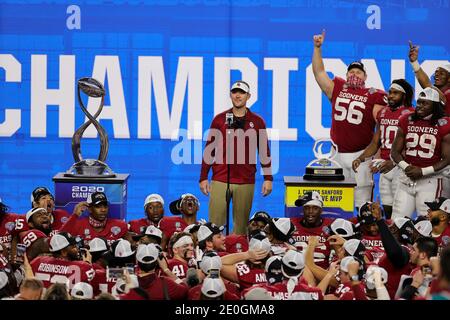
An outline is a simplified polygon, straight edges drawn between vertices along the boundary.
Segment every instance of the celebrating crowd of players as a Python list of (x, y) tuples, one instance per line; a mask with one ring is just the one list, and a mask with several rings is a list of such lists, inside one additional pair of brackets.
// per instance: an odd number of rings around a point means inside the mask
[[(108, 217), (108, 199), (103, 192), (92, 193), (85, 202), (79, 202), (72, 213), (55, 208), (54, 197), (46, 187), (38, 187), (32, 193), (30, 210), (24, 215), (10, 213), (7, 205), (0, 199), (0, 298), (24, 300), (38, 299), (61, 300), (73, 299), (194, 300), (237, 300), (244, 299), (287, 300), (450, 299), (450, 121), (450, 74), (450, 65), (444, 65), (436, 69), (433, 86), (418, 63), (418, 47), (410, 44), (409, 58), (417, 78), (424, 89), (413, 107), (413, 87), (404, 79), (393, 80), (388, 92), (365, 87), (366, 71), (361, 61), (349, 64), (346, 80), (336, 77), (331, 81), (325, 70), (321, 50), (325, 35), (314, 35), (313, 72), (320, 87), (332, 103), (331, 137), (338, 149), (337, 160), (344, 169), (345, 175), (356, 179), (355, 203), (359, 214), (351, 220), (323, 218), (323, 198), (315, 191), (304, 194), (294, 204), (303, 209), (297, 218), (279, 218), (262, 211), (255, 213), (248, 222), (245, 234), (224, 235), (222, 226), (196, 219), (200, 203), (195, 195), (188, 193), (167, 205), (160, 194), (151, 194), (144, 200), (144, 218), (127, 222)], [(380, 171), (379, 185), (381, 204), (372, 201), (373, 175)], [(168, 206), (172, 215), (164, 214)]]

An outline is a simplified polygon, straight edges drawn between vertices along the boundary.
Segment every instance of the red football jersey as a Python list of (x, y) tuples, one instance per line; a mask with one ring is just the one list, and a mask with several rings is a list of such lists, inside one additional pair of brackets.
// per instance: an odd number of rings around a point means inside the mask
[(129, 231), (139, 234), (143, 234), (148, 226), (153, 225), (158, 228), (159, 228), (159, 223), (161, 220), (157, 223), (156, 224), (146, 218), (143, 218), (134, 220), (128, 222), (129, 226)]
[(436, 235), (432, 234), (433, 237), (437, 242), (439, 246), (439, 250), (442, 250), (442, 248), (450, 245), (450, 223), (439, 236), (434, 236)]
[(231, 234), (225, 237), (225, 244), (226, 252), (229, 253), (235, 253), (244, 252), (248, 251), (248, 240), (246, 235), (243, 235)]
[(375, 120), (373, 114), (373, 109), (375, 104), (386, 105), (386, 92), (372, 88), (352, 88), (347, 86), (345, 80), (336, 76), (333, 80), (334, 86), (331, 100), (332, 106), (332, 113), (331, 138), (338, 148), (339, 152), (345, 153), (356, 152), (365, 149), (372, 139), (375, 125)]
[(52, 228), (54, 230), (58, 230), (67, 222), (71, 215), (70, 213), (62, 209), (55, 209), (52, 213), (53, 217)]
[(410, 107), (406, 107), (402, 106), (394, 110), (392, 110), (388, 105), (379, 112), (377, 118), (377, 122), (379, 123), (381, 135), (380, 158), (386, 160), (390, 160), (390, 153), (395, 136), (398, 128), (398, 124), (400, 116), (414, 112), (414, 108)]
[(63, 283), (67, 284), (70, 290), (76, 282), (91, 282), (95, 275), (95, 271), (89, 263), (82, 261), (71, 261), (51, 256), (38, 256), (30, 263), (35, 277), (43, 281), (45, 289), (49, 287), (54, 283)]
[(29, 254), (28, 248), (37, 240), (40, 238), (46, 238), (50, 237), (46, 235), (46, 234), (39, 230), (35, 229), (31, 229), (31, 230), (24, 231), (19, 234), (19, 242), (27, 247), (27, 252), (25, 253)]
[(167, 261), (168, 265), (168, 267), (174, 275), (175, 274), (178, 278), (182, 279), (186, 278), (188, 268), (188, 264), (186, 261), (182, 261), (174, 258)]
[(238, 278), (241, 291), (242, 291), (256, 284), (264, 283), (268, 282), (266, 280), (265, 270), (257, 268), (251, 268), (244, 262), (236, 264), (236, 270)]
[(364, 235), (363, 234), (361, 241), (362, 243), (366, 248), (365, 256), (372, 262), (376, 264), (377, 264), (385, 252), (383, 244), (381, 239), (381, 235), (374, 236)]
[(171, 217), (165, 217), (161, 219), (160, 224), (159, 226), (164, 235), (169, 239), (176, 232), (181, 232), (188, 226), (187, 224), (182, 217), (177, 216), (173, 216)]
[[(322, 291), (318, 288), (309, 286), (304, 283), (300, 281), (294, 288), (292, 293), (302, 293), (302, 300), (323, 300), (324, 297)], [(262, 287), (267, 290), (274, 299), (279, 300), (288, 300), (290, 296), (288, 293), (287, 286), (288, 281), (284, 280), (283, 282), (277, 283), (273, 285), (267, 285)]]
[[(335, 296), (340, 300), (356, 300), (357, 298), (353, 290), (351, 282), (349, 282), (351, 281), (339, 284), (334, 293)], [(361, 281), (358, 286), (359, 286), (361, 292), (366, 292), (364, 284)]]
[(445, 112), (448, 117), (450, 117), (450, 86), (448, 89), (444, 91), (444, 94), (446, 98)]
[(434, 165), (436, 163), (441, 160), (441, 144), (444, 137), (450, 133), (450, 117), (444, 117), (439, 119), (435, 125), (432, 125), (430, 120), (426, 120), (422, 119), (413, 121), (410, 115), (404, 115), (400, 117), (399, 126), (405, 135), (405, 154), (404, 158), (406, 162), (415, 166), (423, 168)]
[(11, 213), (6, 213), (0, 216), (0, 243), (7, 248), (10, 249), (13, 236), (18, 233), (19, 230), (25, 225), (26, 225), (25, 216)]
[(301, 222), (304, 217), (297, 217), (295, 218), (291, 218), (291, 222), (295, 225), (296, 229), (292, 236), (295, 241), (295, 247), (300, 251), (306, 250), (310, 236), (318, 236), (320, 245), (315, 248), (314, 255), (314, 260), (317, 265), (327, 270), (329, 265), (330, 247), (327, 241), (328, 235), (328, 226), (332, 223), (334, 219), (328, 218), (322, 218), (322, 223), (319, 227), (309, 228), (305, 227)]
[(98, 232), (89, 224), (88, 218), (80, 218), (76, 215), (72, 215), (67, 222), (60, 230), (60, 232), (64, 232), (63, 231), (71, 233), (73, 237), (80, 236), (84, 241), (86, 246), (91, 239), (98, 237), (102, 237), (106, 239), (109, 244), (125, 236), (128, 231), (128, 225), (123, 221), (118, 219), (114, 219), (108, 218), (105, 228), (102, 231)]
[(114, 291), (113, 290), (116, 284), (116, 279), (114, 278), (107, 278), (107, 273), (106, 269), (94, 269), (95, 271), (95, 275), (92, 281), (91, 282), (92, 287), (93, 285), (94, 294), (95, 296), (101, 293), (111, 293), (111, 295)]

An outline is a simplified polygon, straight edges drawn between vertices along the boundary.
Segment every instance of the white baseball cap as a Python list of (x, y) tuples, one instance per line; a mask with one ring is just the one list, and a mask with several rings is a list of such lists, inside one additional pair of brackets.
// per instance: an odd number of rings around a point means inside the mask
[(151, 243), (152, 244), (140, 244), (137, 249), (136, 252), (136, 260), (141, 263), (148, 264), (152, 263), (157, 260), (157, 259), (159, 255), (159, 251), (155, 244)]
[(372, 265), (367, 268), (365, 276), (366, 285), (369, 290), (371, 290), (375, 289), (375, 279), (374, 274), (376, 270), (379, 270), (381, 274), (381, 279), (384, 284), (386, 283), (388, 279), (388, 275), (387, 271), (383, 268), (375, 265)]
[(242, 81), (236, 81), (232, 86), (230, 90), (231, 91), (235, 89), (239, 89), (247, 93), (251, 92), (250, 91), (250, 88), (248, 84)]
[(76, 240), (70, 233), (64, 232), (59, 233), (54, 235), (50, 238), (49, 247), (50, 252), (56, 252), (61, 250), (71, 245), (75, 245), (76, 244)]
[(282, 259), (282, 267), (283, 275), (285, 271), (284, 268), (286, 267), (292, 270), (294, 270), (300, 272), (304, 269), (305, 265), (305, 261), (302, 253), (294, 250), (288, 250)]
[(83, 282), (77, 282), (73, 287), (71, 291), (71, 296), (78, 299), (89, 300), (93, 298), (93, 288), (89, 283)]
[(42, 211), (46, 213), (48, 211), (44, 208), (40, 207), (35, 207), (37, 208), (33, 208), (29, 210), (26, 214), (26, 221), (29, 222), (29, 221), (34, 214)]
[(340, 262), (340, 269), (345, 272), (348, 272), (348, 267), (351, 262), (356, 261), (358, 261), (352, 256), (345, 256)]
[(263, 236), (263, 233), (260, 233), (250, 239), (249, 244), (249, 250), (263, 250), (269, 252), (271, 249), (271, 244), (269, 240), (266, 236)]
[(366, 248), (362, 242), (360, 240), (356, 239), (351, 239), (347, 241), (346, 241), (343, 246), (344, 250), (350, 255), (353, 256), (366, 250)]
[(92, 253), (95, 252), (104, 251), (108, 250), (107, 244), (105, 240), (97, 237), (88, 242), (89, 247), (89, 251)]
[(445, 70), (450, 73), (450, 64), (445, 64), (440, 66), (437, 68), (441, 68)]
[(153, 236), (158, 238), (161, 239), (163, 235), (161, 230), (155, 226), (153, 225), (151, 225), (147, 227), (144, 234), (149, 236)]
[(428, 100), (431, 101), (436, 102), (440, 102), (440, 96), (438, 92), (434, 88), (428, 87), (427, 87), (419, 94), (418, 99)]
[(144, 209), (146, 208), (149, 203), (158, 202), (160, 202), (164, 207), (164, 201), (161, 195), (157, 194), (151, 194), (147, 196), (144, 202)]
[(116, 242), (116, 243), (113, 244), (114, 250), (113, 252), (115, 257), (119, 258), (123, 258), (128, 257), (134, 254), (134, 252), (131, 248), (131, 243), (127, 240), (123, 239), (121, 239)]
[(431, 236), (432, 229), (432, 225), (430, 221), (428, 220), (424, 220), (417, 222), (414, 226), (415, 228), (422, 236), (429, 237)]
[(203, 273), (208, 274), (209, 274), (210, 270), (220, 270), (222, 267), (222, 262), (220, 257), (216, 252), (212, 251), (208, 251), (208, 252), (204, 254), (201, 261), (200, 262), (199, 266)]
[(353, 236), (354, 234), (353, 224), (349, 221), (341, 218), (339, 218), (335, 220), (330, 224), (330, 228), (334, 234), (338, 234), (345, 238), (347, 238)]
[(208, 277), (204, 279), (201, 289), (201, 292), (206, 296), (211, 298), (215, 298), (221, 296), (226, 290), (223, 280), (219, 278), (212, 278)]

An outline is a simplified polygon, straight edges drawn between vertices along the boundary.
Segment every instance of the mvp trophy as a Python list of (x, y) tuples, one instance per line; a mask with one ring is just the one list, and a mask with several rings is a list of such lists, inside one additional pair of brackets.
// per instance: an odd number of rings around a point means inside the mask
[[(129, 174), (115, 174), (106, 163), (106, 159), (109, 147), (108, 137), (105, 130), (96, 119), (101, 113), (104, 105), (104, 101), (106, 93), (103, 85), (95, 79), (91, 78), (80, 78), (77, 84), (78, 101), (81, 109), (89, 120), (76, 130), (72, 138), (72, 154), (75, 162), (65, 173), (59, 173), (52, 178), (55, 183), (55, 207), (61, 209), (72, 212), (76, 204), (82, 201), (86, 201), (87, 197), (94, 192), (104, 192), (108, 200), (109, 210), (108, 216), (112, 218), (122, 219), (126, 219), (127, 191), (127, 181)], [(92, 124), (97, 130), (100, 140), (100, 151), (97, 159), (83, 159), (81, 152), (81, 139), (85, 131)], [(94, 115), (90, 114), (83, 102), (81, 96), (81, 92), (85, 93), (90, 99), (95, 98), (101, 98), (99, 107)]]
[[(305, 175), (303, 177), (304, 180), (339, 181), (345, 179), (342, 168), (337, 161), (334, 160), (337, 153), (337, 146), (329, 139), (317, 139), (313, 147), (313, 151), (316, 158), (309, 163), (306, 167), (305, 171)], [(323, 153), (322, 150), (324, 144), (329, 142), (331, 144), (329, 153)]]

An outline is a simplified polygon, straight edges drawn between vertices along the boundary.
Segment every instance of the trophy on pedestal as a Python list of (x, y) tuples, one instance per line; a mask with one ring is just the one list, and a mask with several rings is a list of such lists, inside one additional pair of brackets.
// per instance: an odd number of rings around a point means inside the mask
[[(314, 142), (313, 151), (316, 159), (312, 160), (306, 167), (305, 171), (305, 175), (303, 177), (304, 180), (316, 180), (337, 181), (345, 179), (341, 165), (334, 159), (337, 153), (337, 146), (329, 139), (319, 139)], [(323, 153), (322, 149), (325, 143), (330, 143), (330, 151), (327, 153)]]
[[(78, 80), (78, 100), (81, 108), (89, 120), (79, 127), (74, 134), (72, 140), (72, 151), (75, 162), (63, 175), (67, 177), (104, 178), (114, 178), (116, 175), (105, 162), (108, 153), (109, 145), (107, 134), (105, 130), (96, 119), (100, 114), (104, 105), (105, 90), (102, 84), (98, 81), (92, 78), (82, 78)], [(100, 140), (100, 150), (98, 159), (83, 159), (81, 152), (80, 141), (84, 132), (92, 123), (99, 134)], [(89, 97), (101, 98), (100, 105), (97, 111), (94, 115), (91, 115), (85, 107), (81, 98), (81, 90)]]

